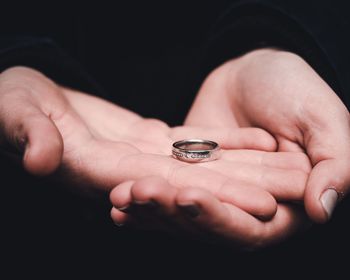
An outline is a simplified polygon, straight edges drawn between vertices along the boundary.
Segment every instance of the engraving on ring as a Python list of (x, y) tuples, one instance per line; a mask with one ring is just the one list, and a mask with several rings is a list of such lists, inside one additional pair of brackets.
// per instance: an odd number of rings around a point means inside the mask
[(177, 157), (183, 158), (181, 157), (190, 158), (194, 158), (192, 159), (199, 158), (210, 158), (210, 153), (206, 153), (202, 154), (204, 153), (189, 152), (185, 153), (181, 152), (173, 151), (173, 154)]

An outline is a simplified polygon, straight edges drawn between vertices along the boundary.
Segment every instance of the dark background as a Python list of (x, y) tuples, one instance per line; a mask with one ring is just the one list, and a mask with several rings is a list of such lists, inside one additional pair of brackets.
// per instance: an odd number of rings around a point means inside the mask
[[(305, 269), (314, 275), (347, 270), (341, 256), (349, 250), (349, 234), (347, 213), (350, 203), (344, 203), (338, 208), (332, 221), (324, 226), (317, 226), (310, 231), (275, 247), (252, 253), (238, 253), (223, 246), (209, 245), (194, 241), (177, 239), (163, 234), (138, 232), (123, 228), (116, 228), (109, 219), (109, 207), (73, 195), (62, 190), (60, 186), (25, 174), (20, 168), (0, 157), (2, 221), (0, 249), (3, 261), (2, 267), (10, 270), (11, 274), (41, 275), (48, 279), (58, 275), (61, 279), (74, 275), (79, 279), (86, 275), (99, 279), (106, 275), (121, 277), (122, 273), (127, 273), (128, 277), (136, 276), (154, 277), (166, 268), (163, 278), (167, 278), (171, 275), (186, 278), (191, 275), (198, 278), (204, 275), (218, 279), (223, 279), (218, 275), (226, 273), (226, 278), (234, 279), (239, 272), (247, 276), (253, 274), (272, 277), (300, 276), (301, 270)], [(45, 6), (30, 4), (3, 7), (0, 22), (1, 37), (34, 36), (51, 38), (70, 56), (79, 62), (98, 83), (101, 95), (144, 116), (160, 118), (172, 125), (181, 123), (201, 83), (200, 74), (201, 49), (208, 33), (218, 17), (231, 1), (215, 1), (183, 3), (176, 2), (122, 1), (114, 7), (102, 3), (78, 5), (57, 5), (50, 3)]]

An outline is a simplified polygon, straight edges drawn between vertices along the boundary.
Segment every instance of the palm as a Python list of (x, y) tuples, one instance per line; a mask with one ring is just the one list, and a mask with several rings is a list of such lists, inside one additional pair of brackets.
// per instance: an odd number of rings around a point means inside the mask
[[(62, 124), (60, 124), (63, 130), (67, 128), (77, 137), (89, 137), (99, 141), (106, 141), (132, 143), (132, 146), (143, 152), (147, 150), (151, 153), (161, 154), (168, 153), (167, 141), (169, 141), (169, 135), (170, 128), (164, 123), (155, 119), (145, 119), (132, 112), (98, 98), (77, 92), (65, 90), (65, 96), (69, 103), (70, 110), (66, 111), (65, 118), (62, 118)], [(72, 140), (73, 144), (78, 142)], [(70, 134), (68, 131), (67, 136)]]
[[(54, 122), (62, 136), (64, 144), (64, 150), (61, 169), (66, 173), (65, 177), (79, 176), (79, 184), (92, 185), (105, 189), (110, 189), (121, 180), (118, 170), (118, 165), (123, 157), (135, 155), (141, 155), (142, 153), (165, 154), (165, 145), (168, 144), (169, 138), (164, 131), (168, 129), (165, 124), (157, 121), (147, 121), (135, 114), (99, 99), (76, 92), (68, 90), (64, 90), (64, 95), (67, 101), (66, 105), (56, 109), (62, 111), (56, 113), (60, 116)], [(147, 141), (142, 141), (146, 128), (151, 137), (147, 137)]]

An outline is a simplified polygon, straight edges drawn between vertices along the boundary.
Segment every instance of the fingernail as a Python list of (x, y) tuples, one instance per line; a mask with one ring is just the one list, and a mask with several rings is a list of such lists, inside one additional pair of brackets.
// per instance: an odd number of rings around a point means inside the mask
[(337, 191), (333, 188), (329, 188), (323, 193), (320, 199), (322, 205), (327, 214), (329, 220), (330, 216), (331, 217), (335, 207), (338, 199), (338, 195)]
[(158, 203), (152, 200), (148, 201), (134, 201), (133, 204), (151, 209), (156, 209), (154, 208), (158, 207)]
[(200, 211), (198, 207), (195, 205), (179, 205), (180, 208), (183, 213), (191, 218), (195, 218), (199, 216), (200, 215)]
[(127, 205), (117, 208), (118, 210), (124, 212), (124, 213), (128, 213), (128, 212), (130, 209), (130, 205)]

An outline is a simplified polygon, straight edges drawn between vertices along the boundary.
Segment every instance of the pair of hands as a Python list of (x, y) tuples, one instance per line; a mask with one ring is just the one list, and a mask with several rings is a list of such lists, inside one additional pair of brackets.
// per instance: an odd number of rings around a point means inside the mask
[[(160, 228), (165, 230), (214, 235), (244, 246), (255, 247), (266, 245), (286, 237), (307, 223), (301, 206), (288, 202), (304, 200), (307, 212), (312, 219), (318, 222), (327, 221), (328, 215), (323, 207), (320, 199), (325, 190), (330, 188), (338, 190), (336, 194), (325, 200), (329, 205), (338, 198), (337, 194), (346, 193), (349, 182), (347, 171), (349, 166), (350, 152), (346, 144), (349, 139), (348, 112), (335, 94), (307, 64), (295, 55), (271, 50), (260, 50), (231, 61), (216, 69), (205, 81), (188, 115), (184, 126), (170, 128), (159, 120), (145, 119), (127, 110), (97, 98), (58, 86), (36, 71), (18, 66), (0, 74), (0, 143), (6, 153), (11, 153), (13, 147), (23, 152), (24, 167), (30, 172), (37, 175), (50, 175), (84, 191), (108, 191), (112, 189), (111, 200), (113, 204), (112, 217), (117, 224), (128, 223), (138, 226)], [(171, 143), (184, 138), (204, 138), (216, 141), (225, 149), (218, 161), (196, 164), (184, 163), (169, 157)]]
[[(215, 194), (217, 200), (188, 188), (177, 192), (178, 197), (167, 200), (179, 206), (186, 206), (189, 210), (190, 223), (202, 231), (224, 237), (241, 245), (251, 247), (264, 246), (284, 238), (308, 224), (305, 214), (293, 201), (303, 199), (307, 216), (313, 221), (321, 223), (325, 222), (330, 218), (337, 203), (347, 193), (350, 183), (350, 148), (348, 144), (350, 139), (349, 112), (338, 97), (307, 63), (295, 54), (280, 51), (264, 49), (255, 51), (224, 64), (211, 73), (203, 84), (185, 122), (185, 126), (234, 130), (250, 127), (259, 127), (270, 133), (276, 141), (276, 147), (272, 143), (264, 147), (264, 152), (241, 150), (230, 151), (238, 162), (238, 166), (243, 166), (248, 158), (250, 164), (258, 164), (262, 168), (258, 171), (251, 165), (247, 171), (234, 168), (229, 171), (234, 178), (240, 178), (245, 174), (251, 177), (249, 183), (268, 191), (275, 199), (277, 203), (276, 211), (273, 216), (259, 214), (234, 201), (230, 202), (250, 215), (245, 216)], [(129, 205), (133, 202), (159, 201), (160, 196), (165, 198), (170, 186), (155, 179), (149, 179), (138, 182), (128, 182), (113, 191), (111, 197), (115, 206)], [(135, 203), (137, 207), (131, 211), (133, 215), (152, 224), (158, 213), (152, 204), (150, 215), (144, 215), (145, 211), (140, 211), (140, 206)], [(126, 218), (115, 207), (111, 214), (116, 222)], [(178, 209), (169, 207), (165, 221), (174, 216)], [(267, 166), (275, 168), (274, 172), (265, 170)], [(127, 195), (123, 194), (124, 187), (131, 194)], [(179, 223), (187, 229), (187, 221)], [(257, 144), (263, 138), (252, 138), (251, 141), (257, 140)], [(254, 195), (252, 191), (249, 195), (252, 202)], [(256, 175), (262, 180), (252, 180)], [(243, 187), (240, 180), (238, 186)], [(269, 177), (273, 180), (264, 181)], [(147, 188), (150, 193), (145, 195)], [(136, 225), (141, 220), (136, 219)], [(166, 186), (163, 190), (161, 184)], [(158, 187), (146, 187), (150, 185)]]

